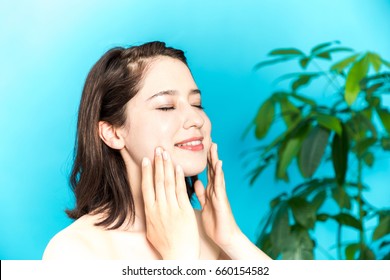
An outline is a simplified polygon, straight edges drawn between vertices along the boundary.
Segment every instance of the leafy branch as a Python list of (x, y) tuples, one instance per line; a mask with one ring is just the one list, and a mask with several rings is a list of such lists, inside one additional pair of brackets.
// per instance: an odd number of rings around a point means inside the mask
[[(277, 81), (290, 80), (290, 86), (286, 90), (273, 92), (261, 105), (256, 115), (245, 131), (243, 138), (253, 129), (257, 140), (262, 141), (268, 135), (273, 127), (280, 127), (280, 123), (284, 124), (285, 130), (276, 135), (268, 144), (264, 144), (251, 153), (260, 161), (248, 174), (250, 184), (254, 185), (266, 168), (275, 165), (275, 179), (290, 182), (288, 171), (295, 161), (304, 182), (293, 189), (290, 195), (282, 193), (270, 202), (270, 211), (261, 225), (261, 232), (257, 244), (274, 258), (293, 259), (314, 259), (314, 249), (317, 243), (313, 233), (317, 222), (335, 222), (338, 226), (336, 244), (339, 258), (361, 258), (366, 259), (377, 258), (381, 252), (389, 248), (390, 228), (389, 209), (373, 209), (363, 196), (367, 189), (364, 184), (363, 169), (375, 166), (375, 152), (384, 153), (390, 151), (390, 110), (382, 104), (382, 95), (390, 93), (390, 63), (374, 52), (356, 52), (350, 48), (340, 46), (339, 40), (320, 44), (312, 48), (308, 54), (296, 48), (282, 48), (273, 50), (267, 55), (271, 58), (255, 65), (255, 70), (272, 65), (289, 61), (297, 61), (301, 71), (282, 75)], [(315, 90), (310, 84), (321, 77), (325, 78), (336, 98), (332, 104), (319, 104), (314, 98), (301, 94), (302, 87)], [(359, 241), (345, 245), (342, 241), (342, 227), (349, 227), (359, 231)], [(320, 69), (317, 60), (332, 62), (334, 53), (348, 53), (346, 57), (329, 65), (329, 70)], [(369, 217), (376, 217), (379, 221), (368, 242), (365, 225)], [(339, 213), (334, 215), (321, 209), (325, 200), (332, 200), (338, 205)], [(324, 177), (316, 177), (316, 171), (325, 164), (329, 159), (334, 170)], [(352, 160), (357, 160), (357, 178), (349, 178), (348, 174), (353, 169)], [(375, 253), (371, 245), (377, 241), (383, 241)], [(317, 71), (307, 71), (311, 67), (315, 67)]]

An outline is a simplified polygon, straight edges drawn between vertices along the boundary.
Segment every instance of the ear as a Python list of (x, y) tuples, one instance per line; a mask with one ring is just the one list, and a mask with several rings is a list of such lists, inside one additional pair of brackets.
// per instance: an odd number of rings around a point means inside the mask
[(102, 140), (105, 144), (113, 149), (115, 149), (119, 150), (125, 147), (125, 142), (123, 138), (118, 132), (118, 131), (114, 126), (107, 122), (103, 121), (99, 121), (99, 135)]

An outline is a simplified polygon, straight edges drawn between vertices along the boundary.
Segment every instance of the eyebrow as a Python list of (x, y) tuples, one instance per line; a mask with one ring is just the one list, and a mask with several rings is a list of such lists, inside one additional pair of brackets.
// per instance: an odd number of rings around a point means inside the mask
[[(156, 97), (160, 96), (169, 95), (177, 95), (178, 93), (178, 91), (176, 90), (163, 90), (165, 91), (161, 91), (148, 98), (146, 101), (149, 101)], [(201, 91), (198, 89), (191, 89), (189, 93), (190, 95), (197, 94), (201, 94)]]

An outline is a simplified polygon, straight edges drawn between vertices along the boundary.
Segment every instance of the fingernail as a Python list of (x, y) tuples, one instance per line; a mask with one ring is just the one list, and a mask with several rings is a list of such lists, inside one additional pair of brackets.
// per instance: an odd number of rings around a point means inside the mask
[(218, 147), (216, 143), (215, 146), (215, 151), (217, 151)]
[(168, 160), (169, 159), (169, 155), (167, 151), (163, 151), (163, 156), (164, 160)]
[(222, 167), (223, 163), (221, 159), (220, 161), (220, 165), (222, 169)]
[(158, 147), (156, 149), (156, 154), (157, 156), (161, 156), (161, 152), (162, 154), (161, 150), (161, 149), (162, 148)]
[(177, 173), (181, 173), (182, 169), (179, 164), (178, 166), (177, 164), (176, 169)]
[(142, 161), (142, 166), (144, 166), (144, 167), (148, 166), (150, 162), (148, 158), (144, 157)]

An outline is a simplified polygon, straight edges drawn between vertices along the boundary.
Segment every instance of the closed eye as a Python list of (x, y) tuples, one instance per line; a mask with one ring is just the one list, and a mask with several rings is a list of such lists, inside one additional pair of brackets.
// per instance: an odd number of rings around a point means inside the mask
[(157, 110), (166, 111), (173, 110), (176, 108), (172, 107), (160, 107), (162, 108), (157, 108)]
[(202, 110), (204, 110), (204, 106), (203, 108), (202, 105), (193, 105), (193, 106)]

